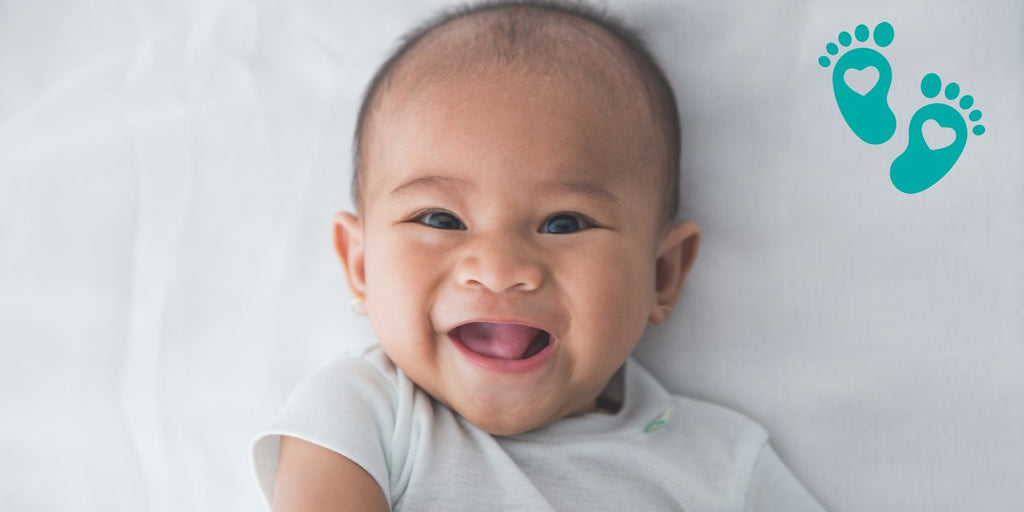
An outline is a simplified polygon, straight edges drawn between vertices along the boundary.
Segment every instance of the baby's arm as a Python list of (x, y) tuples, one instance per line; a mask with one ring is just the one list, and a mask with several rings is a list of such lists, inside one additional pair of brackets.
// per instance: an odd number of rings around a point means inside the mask
[(272, 508), (273, 512), (309, 512), (376, 511), (387, 512), (389, 508), (384, 495), (377, 483), (364, 469), (344, 456), (322, 447), (291, 436), (281, 436), (278, 466), (274, 488)]

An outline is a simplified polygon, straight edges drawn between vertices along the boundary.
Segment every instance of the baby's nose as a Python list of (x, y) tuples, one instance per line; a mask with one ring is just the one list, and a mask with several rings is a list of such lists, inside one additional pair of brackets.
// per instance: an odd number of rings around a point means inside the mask
[(456, 274), (459, 283), (463, 286), (471, 288), (484, 287), (496, 293), (508, 291), (530, 291), (538, 289), (543, 284), (544, 272), (542, 265), (522, 248), (498, 241), (490, 243), (476, 245), (459, 263)]

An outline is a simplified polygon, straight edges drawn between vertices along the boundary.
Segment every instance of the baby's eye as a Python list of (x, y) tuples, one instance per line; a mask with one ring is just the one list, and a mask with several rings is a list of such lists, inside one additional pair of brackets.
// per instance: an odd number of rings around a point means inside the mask
[(453, 215), (443, 211), (433, 210), (422, 213), (413, 220), (418, 220), (425, 225), (439, 229), (448, 230), (456, 230), (463, 229), (462, 223)]
[(541, 231), (542, 233), (563, 234), (572, 233), (582, 229), (590, 224), (587, 220), (578, 215), (561, 213), (555, 215), (548, 219)]

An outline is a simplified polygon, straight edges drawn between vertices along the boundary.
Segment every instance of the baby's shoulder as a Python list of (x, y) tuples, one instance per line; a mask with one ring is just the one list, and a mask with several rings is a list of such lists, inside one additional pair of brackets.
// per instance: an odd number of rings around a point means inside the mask
[[(377, 345), (360, 351), (341, 353), (303, 379), (292, 391), (270, 429), (263, 432), (253, 443), (252, 456), (261, 487), (269, 502), (272, 496), (282, 435), (303, 440), (339, 454), (361, 467), (374, 478), (385, 494), (390, 499), (389, 470), (406, 450), (404, 446), (395, 446), (396, 440), (400, 443), (409, 442), (410, 423), (417, 418), (409, 413), (412, 393), (409, 385), (402, 386), (404, 377)], [(412, 404), (422, 409), (421, 401)]]
[(330, 361), (304, 378), (293, 391), (289, 399), (294, 400), (328, 401), (346, 398), (364, 398), (378, 404), (393, 402), (404, 379), (401, 373), (378, 345), (374, 345), (358, 350), (339, 353)]
[(353, 449), (365, 450), (372, 446), (390, 453), (390, 443), (397, 432), (408, 430), (414, 424), (419, 425), (430, 419), (430, 403), (388, 358), (378, 345), (360, 351), (340, 353), (329, 362), (310, 374), (294, 388), (274, 423), (270, 433), (301, 438), (332, 450), (358, 462), (382, 454), (354, 454)]

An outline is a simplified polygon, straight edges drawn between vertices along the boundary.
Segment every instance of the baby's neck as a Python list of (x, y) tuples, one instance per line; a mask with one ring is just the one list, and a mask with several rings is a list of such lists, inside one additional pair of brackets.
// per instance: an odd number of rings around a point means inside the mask
[(606, 414), (616, 414), (621, 408), (624, 401), (624, 364), (616, 372), (609, 381), (604, 390), (599, 395), (596, 400), (594, 412)]

